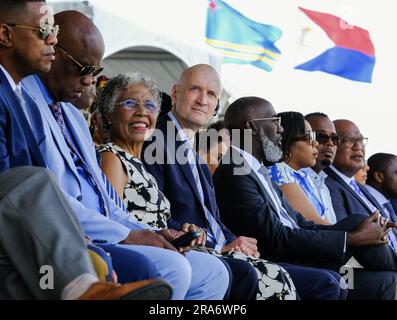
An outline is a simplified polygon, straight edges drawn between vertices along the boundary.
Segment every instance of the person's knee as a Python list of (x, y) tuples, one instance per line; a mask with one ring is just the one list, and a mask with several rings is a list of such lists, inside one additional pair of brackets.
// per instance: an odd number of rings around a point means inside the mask
[(188, 260), (182, 255), (178, 253), (170, 252), (171, 253), (170, 258), (169, 269), (168, 273), (170, 277), (175, 278), (176, 281), (183, 282), (187, 282), (189, 283), (188, 287), (190, 286), (192, 274), (192, 268)]
[(337, 273), (332, 271), (324, 270), (320, 272), (321, 274), (319, 286), (320, 290), (319, 294), (322, 295), (322, 299), (333, 300), (339, 300), (343, 296), (345, 299), (346, 294), (344, 294), (345, 290), (344, 285), (344, 281), (341, 276)]

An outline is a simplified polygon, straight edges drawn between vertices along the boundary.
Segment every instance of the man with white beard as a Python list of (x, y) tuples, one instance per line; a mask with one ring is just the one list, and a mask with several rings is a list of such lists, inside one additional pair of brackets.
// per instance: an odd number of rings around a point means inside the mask
[[(376, 297), (390, 299), (394, 297), (397, 262), (396, 256), (387, 244), (385, 237), (390, 227), (397, 227), (394, 223), (381, 226), (378, 222), (379, 212), (370, 216), (354, 215), (331, 226), (316, 225), (307, 221), (290, 207), (275, 184), (271, 182), (266, 166), (281, 159), (281, 135), (283, 129), (272, 105), (266, 100), (256, 97), (243, 97), (231, 104), (225, 114), (225, 127), (230, 131), (232, 139), (232, 147), (214, 174), (216, 197), (222, 220), (236, 235), (245, 234), (258, 239), (258, 250), (264, 258), (280, 262), (290, 274), (302, 298), (319, 299), (313, 295), (313, 287), (317, 290), (316, 294), (329, 290), (332, 283), (341, 283), (339, 294), (332, 299), (345, 299), (344, 280), (340, 281), (339, 271), (346, 272), (342, 267), (353, 254), (365, 269), (384, 271), (379, 279), (384, 294)], [(344, 277), (350, 289), (360, 287), (355, 279), (353, 270), (349, 270)], [(328, 276), (330, 280), (325, 286), (323, 279)], [(290, 266), (289, 262), (305, 266)]]

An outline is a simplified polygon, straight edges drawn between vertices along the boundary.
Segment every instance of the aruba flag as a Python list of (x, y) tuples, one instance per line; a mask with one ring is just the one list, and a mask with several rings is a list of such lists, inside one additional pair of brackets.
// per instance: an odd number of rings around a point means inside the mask
[(359, 27), (349, 25), (340, 18), (333, 15), (309, 10), (302, 8), (298, 8), (303, 12), (315, 23), (324, 30), (330, 39), (334, 42), (335, 46), (327, 50), (313, 59), (295, 67), (297, 69), (308, 71), (321, 71), (355, 81), (368, 82), (372, 82), (372, 74), (375, 63), (374, 47), (368, 31)]
[(262, 24), (254, 21), (248, 18), (221, 0), (211, 0), (207, 12), (206, 35), (206, 42), (210, 45), (218, 49), (222, 50), (225, 62), (241, 64), (251, 64), (267, 71), (271, 71), (276, 58), (281, 52), (274, 44), (282, 36), (282, 31), (275, 26)]

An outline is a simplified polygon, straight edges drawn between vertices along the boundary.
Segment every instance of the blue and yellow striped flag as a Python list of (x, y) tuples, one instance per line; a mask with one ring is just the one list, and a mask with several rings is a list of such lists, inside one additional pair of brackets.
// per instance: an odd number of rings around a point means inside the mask
[(276, 58), (281, 52), (274, 44), (282, 35), (282, 31), (277, 27), (256, 22), (248, 18), (221, 0), (210, 0), (209, 7), (207, 13), (206, 36), (206, 42), (210, 45), (218, 49), (222, 50), (225, 62), (241, 64), (251, 64), (267, 71), (271, 71)]

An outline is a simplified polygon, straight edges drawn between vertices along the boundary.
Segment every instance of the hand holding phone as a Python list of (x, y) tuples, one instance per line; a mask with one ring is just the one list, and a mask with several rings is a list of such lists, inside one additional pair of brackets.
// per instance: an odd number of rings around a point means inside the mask
[(170, 242), (174, 247), (178, 249), (181, 248), (189, 246), (192, 241), (200, 237), (200, 233), (195, 231), (190, 231), (175, 239)]

